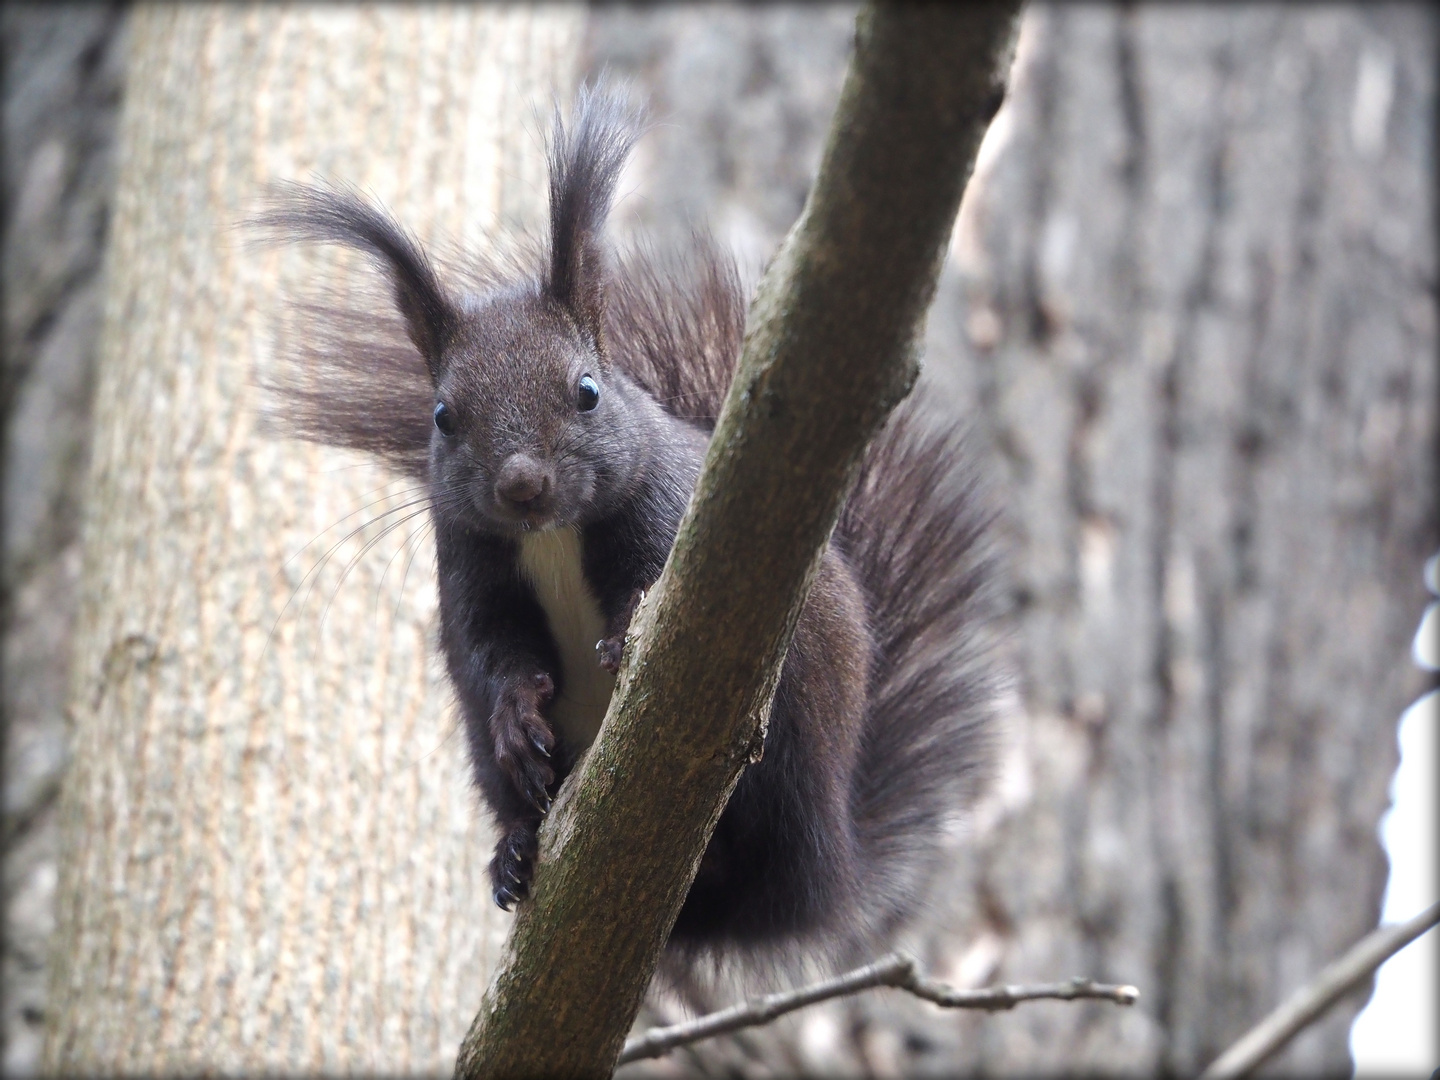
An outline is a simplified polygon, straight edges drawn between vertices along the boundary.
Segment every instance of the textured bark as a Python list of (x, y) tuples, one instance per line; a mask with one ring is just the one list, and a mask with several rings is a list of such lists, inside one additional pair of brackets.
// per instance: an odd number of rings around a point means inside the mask
[[(1010, 96), (966, 201), (927, 336), (927, 374), (952, 386), (957, 412), (992, 449), (1010, 506), (1006, 542), (1016, 579), (1016, 656), (1024, 675), (1007, 770), (993, 800), (957, 839), (952, 876), (935, 891), (933, 918), (913, 928), (911, 945), (937, 975), (966, 985), (1086, 975), (1140, 986), (1135, 1010), (1049, 1005), (992, 1017), (949, 1017), (882, 991), (630, 1070), (714, 1072), (1035, 1073), (1085, 1070), (1192, 1073), (1375, 924), (1386, 866), (1374, 832), (1395, 762), (1394, 719), (1418, 688), (1408, 643), (1425, 601), (1418, 570), (1437, 543), (1433, 13), (1419, 7), (1036, 6), (1029, 8)], [(829, 107), (825, 82), (783, 69), (792, 51), (807, 59), (843, 37), (827, 12), (779, 9), (739, 32), (730, 13), (704, 11), (641, 35), (635, 11), (603, 15), (621, 30), (591, 32), (592, 64), (618, 62), (659, 91), (678, 131), (715, 115), (712, 165), (667, 162), (656, 149), (648, 215), (691, 203), (689, 176), (710, 177), (726, 221), (765, 222), (814, 144), (797, 137), (772, 177), (733, 168), (748, 117), (685, 76), (673, 54), (714, 56), (724, 35), (739, 55), (713, 61), (757, 112), (784, 117), (799, 136)], [(1295, 1076), (1347, 1070), (1346, 1033), (1359, 993), (1266, 1068)], [(733, 987), (688, 987), (697, 1009), (729, 1004)]]
[(0, 472), (3, 476), (3, 504), (0, 508), (0, 640), (0, 739), (3, 743), (3, 929), (0, 934), (1, 1073), (10, 1078), (37, 1071), (43, 1044), (58, 846), (57, 797), (68, 758), (68, 726), (63, 718), (71, 636), (78, 601), (80, 493), (88, 459), (89, 415), (102, 307), (100, 280), (101, 253), (113, 186), (113, 143), (124, 57), (122, 12), (112, 5), (11, 4), (0, 9), (0, 73), (3, 77), (3, 212), (0, 216), (3, 287), (3, 368), (0, 372)]
[(814, 189), (753, 301), (740, 363), (667, 566), (637, 615), (624, 665), (600, 736), (546, 819), (531, 902), (521, 909), (503, 959), (456, 1066), (458, 1076), (609, 1075), (712, 831), (743, 768), (761, 749), (766, 714), (801, 606), (866, 444), (918, 373), (918, 345), (956, 209), (1009, 67), (1018, 3), (949, 8), (869, 7), (857, 19), (854, 51)]
[[(1138, 983), (1143, 1003), (1124, 1017), (1083, 1011), (958, 1028), (982, 1067), (1129, 1066), (1192, 1073), (1377, 923), (1386, 863), (1375, 833), (1396, 759), (1392, 726), (1420, 682), (1407, 654), (1424, 595), (1418, 570), (1437, 543), (1433, 12), (1420, 8), (1057, 9), (1039, 13), (1009, 145), (967, 224), (988, 265), (969, 267), (967, 319), (983, 331), (987, 309), (1002, 329), (993, 351), (977, 353), (976, 393), (1016, 498), (1014, 535), (1025, 677), (1015, 801), (977, 859), (975, 926), (1003, 941), (1002, 979), (1072, 969)], [(1360, 995), (1300, 1038), (1267, 1068), (1294, 1075), (1347, 1070), (1346, 1034)]]
[[(307, 253), (246, 250), (234, 228), (269, 178), (327, 174), (371, 189), (424, 237), (440, 226), (471, 243), (496, 222), (536, 225), (544, 208), (541, 155), (517, 119), (571, 82), (581, 19), (570, 9), (155, 6), (136, 11), (111, 245), (72, 687), (74, 761), (61, 801), (64, 844), (47, 1066), (58, 1073), (443, 1070), (449, 1065), (506, 925), (489, 901), (484, 872), (491, 842), (472, 792), (433, 644), (434, 576), (422, 537), (406, 582), (408, 528), (380, 538), (404, 492), (344, 454), (267, 439), (255, 419), (283, 290), (321, 272)], [(304, 576), (329, 545), (368, 520), (322, 567), (312, 586)]]

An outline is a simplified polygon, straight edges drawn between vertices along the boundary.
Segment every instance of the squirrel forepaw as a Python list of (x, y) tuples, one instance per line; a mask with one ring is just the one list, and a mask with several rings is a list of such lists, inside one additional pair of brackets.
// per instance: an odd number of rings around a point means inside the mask
[(503, 693), (496, 705), (490, 721), (496, 760), (521, 796), (542, 814), (548, 811), (551, 801), (550, 789), (557, 779), (551, 760), (555, 741), (549, 725), (539, 710), (553, 697), (554, 683), (549, 675), (538, 673), (530, 679), (516, 684)]
[(616, 637), (601, 639), (595, 645), (599, 666), (612, 675), (618, 675), (624, 652), (624, 633)]
[(595, 646), (599, 665), (612, 675), (618, 675), (624, 653), (625, 640), (630, 624), (639, 605), (644, 600), (645, 590), (637, 589), (632, 592), (626, 605), (609, 626), (610, 635), (597, 642)]
[(498, 906), (507, 911), (517, 902), (528, 895), (534, 869), (537, 846), (534, 826), (520, 825), (510, 829), (497, 845), (489, 869), (494, 901)]

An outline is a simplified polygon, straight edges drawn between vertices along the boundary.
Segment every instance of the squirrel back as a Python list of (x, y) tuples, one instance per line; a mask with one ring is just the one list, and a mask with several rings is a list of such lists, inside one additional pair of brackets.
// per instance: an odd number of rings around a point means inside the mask
[[(502, 906), (524, 896), (534, 855), (534, 831), (580, 746), (549, 726), (574, 674), (549, 600), (529, 587), (530, 511), (562, 474), (524, 473), (517, 522), (451, 519), (457, 485), (445, 462), (456, 444), (453, 413), (489, 407), (532, 414), (509, 423), (533, 427), (545, 420), (538, 369), (579, 372), (580, 412), (619, 417), (617, 430), (584, 429), (560, 417), (567, 446), (582, 429), (600, 439), (587, 466), (603, 488), (621, 483), (625, 490), (556, 497), (573, 539), (576, 585), (609, 633), (599, 644), (601, 662), (614, 669), (636, 594), (658, 576), (740, 355), (747, 302), (733, 262), (703, 237), (683, 256), (635, 250), (612, 266), (601, 235), (616, 177), (639, 127), (636, 116), (618, 98), (582, 90), (571, 128), (558, 127), (551, 151), (551, 235), (536, 271), (517, 277), (508, 263), (477, 268), (488, 293), (455, 300), (422, 250), (391, 218), (344, 188), (286, 186), (256, 223), (280, 238), (336, 241), (370, 252), (391, 280), (395, 311), (324, 301), (308, 306), (307, 336), (270, 388), (277, 418), (289, 435), (369, 452), (435, 489), (443, 641), (465, 717), (479, 782), (502, 827), (492, 874)], [(671, 941), (676, 946), (780, 948), (801, 941), (863, 942), (886, 936), (913, 911), (948, 820), (972, 802), (991, 766), (997, 678), (991, 653), (996, 567), (986, 539), (990, 512), (957, 425), (927, 397), (924, 380), (872, 442), (833, 536), (786, 662), (763, 760), (746, 771), (719, 825)], [(509, 445), (482, 479), (504, 487), (494, 473), (525, 455)], [(455, 361), (458, 340), (473, 359)]]

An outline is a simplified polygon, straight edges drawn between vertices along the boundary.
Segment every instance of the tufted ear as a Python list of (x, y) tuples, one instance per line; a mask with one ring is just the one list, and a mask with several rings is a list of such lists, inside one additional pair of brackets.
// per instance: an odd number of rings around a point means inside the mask
[(603, 361), (608, 359), (603, 338), (605, 285), (608, 271), (603, 232), (618, 178), (640, 130), (640, 114), (620, 94), (586, 86), (579, 91), (568, 128), (557, 115), (549, 149), (550, 250), (543, 287), (546, 294), (563, 306), (591, 339)]
[(396, 304), (405, 322), (409, 337), (421, 354), (433, 378), (438, 375), (441, 356), (459, 321), (458, 309), (443, 289), (427, 256), (414, 239), (390, 215), (374, 207), (348, 189), (285, 183), (272, 187), (263, 212), (249, 222), (279, 239), (304, 239), (335, 242), (367, 252), (374, 257), (391, 278)]

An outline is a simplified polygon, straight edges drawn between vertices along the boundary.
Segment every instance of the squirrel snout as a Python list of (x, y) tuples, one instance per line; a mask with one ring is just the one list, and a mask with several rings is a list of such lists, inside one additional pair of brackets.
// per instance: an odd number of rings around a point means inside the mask
[(521, 509), (529, 509), (543, 503), (553, 488), (553, 481), (549, 470), (539, 462), (523, 454), (515, 454), (506, 460), (497, 474), (495, 488), (497, 495), (502, 502)]

